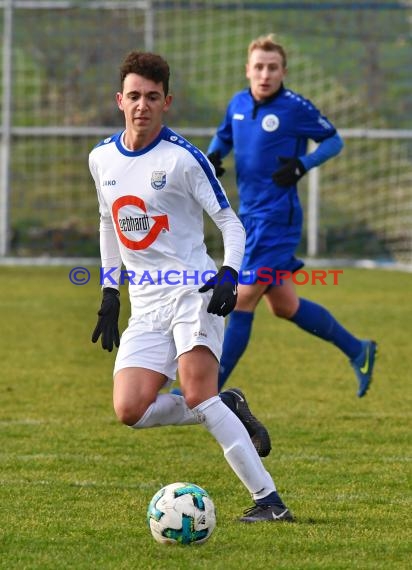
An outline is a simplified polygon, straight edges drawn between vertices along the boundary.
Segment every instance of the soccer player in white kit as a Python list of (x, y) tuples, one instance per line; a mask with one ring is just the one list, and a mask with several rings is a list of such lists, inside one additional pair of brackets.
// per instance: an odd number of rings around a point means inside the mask
[[(169, 93), (169, 66), (163, 58), (153, 53), (134, 51), (127, 55), (120, 68), (121, 91), (116, 94), (118, 107), (124, 113), (125, 129), (101, 142), (90, 152), (89, 167), (97, 189), (100, 215), (100, 240), (103, 298), (92, 340), (96, 343), (100, 335), (103, 348), (111, 351), (114, 345), (119, 347), (114, 368), (113, 400), (115, 413), (120, 421), (136, 430), (165, 425), (203, 424), (222, 447), (226, 460), (252, 496), (255, 504), (239, 519), (243, 522), (272, 521), (292, 521), (292, 515), (279, 496), (272, 478), (264, 467), (256, 449), (256, 439), (268, 437), (266, 430), (252, 415), (240, 390), (227, 391), (227, 398), (218, 396), (217, 383), (224, 329), (224, 318), (236, 305), (238, 273), (244, 251), (245, 235), (243, 227), (230, 205), (213, 167), (202, 152), (163, 124), (163, 115), (170, 107), (173, 98)], [(224, 262), (219, 272), (206, 250), (203, 228), (203, 211), (207, 212), (221, 231), (224, 245)], [(127, 328), (119, 341), (118, 320), (120, 307), (119, 284), (126, 276), (128, 281), (131, 313)], [(178, 370), (183, 396), (158, 392), (176, 377)]]

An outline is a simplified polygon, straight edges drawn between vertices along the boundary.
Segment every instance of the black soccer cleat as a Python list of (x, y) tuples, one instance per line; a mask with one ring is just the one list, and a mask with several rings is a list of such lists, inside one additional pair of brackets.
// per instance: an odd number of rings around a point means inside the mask
[(243, 515), (239, 520), (246, 523), (263, 522), (293, 522), (294, 518), (292, 514), (285, 505), (256, 505), (246, 510)]
[[(269, 434), (267, 430), (259, 420), (251, 413), (245, 397), (242, 391), (237, 388), (231, 388), (221, 393), (222, 399), (241, 421), (247, 430), (259, 456), (264, 457), (268, 456), (271, 450), (271, 442)], [(230, 395), (230, 402), (234, 406), (227, 404), (227, 399)]]

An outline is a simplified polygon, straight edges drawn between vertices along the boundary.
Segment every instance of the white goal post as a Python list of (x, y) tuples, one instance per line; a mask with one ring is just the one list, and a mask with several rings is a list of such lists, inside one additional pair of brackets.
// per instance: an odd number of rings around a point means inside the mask
[[(319, 236), (321, 189), (321, 168), (313, 168), (308, 174), (308, 199), (306, 217), (307, 215), (307, 247), (306, 254), (310, 258), (319, 256)], [(345, 141), (352, 140), (380, 140), (407, 141), (412, 142), (412, 129), (406, 129), (402, 130), (398, 129), (373, 129), (361, 128), (353, 129), (343, 128), (338, 131)], [(411, 168), (409, 168), (408, 184), (412, 187), (412, 175)], [(311, 142), (308, 150), (310, 152), (316, 148), (315, 143)], [(409, 214), (412, 215), (412, 194), (409, 206), (410, 210)], [(409, 245), (412, 249), (412, 232), (409, 231), (410, 244)], [(412, 264), (412, 256), (406, 260)], [(393, 188), (388, 187), (387, 191), (390, 193)]]

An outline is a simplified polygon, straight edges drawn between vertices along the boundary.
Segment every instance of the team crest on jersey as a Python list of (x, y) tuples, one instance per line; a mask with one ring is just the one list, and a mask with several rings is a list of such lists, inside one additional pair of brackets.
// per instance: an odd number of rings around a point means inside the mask
[(166, 172), (164, 171), (153, 171), (152, 173), (151, 182), (151, 186), (156, 190), (160, 190), (164, 188), (166, 184)]
[(279, 121), (278, 117), (274, 114), (267, 114), (263, 119), (261, 125), (262, 123), (262, 128), (267, 132), (271, 132), (275, 131), (278, 127), (279, 125)]

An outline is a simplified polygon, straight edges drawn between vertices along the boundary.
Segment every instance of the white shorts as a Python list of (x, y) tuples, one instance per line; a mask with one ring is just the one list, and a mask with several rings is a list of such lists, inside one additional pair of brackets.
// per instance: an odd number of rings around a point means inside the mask
[(193, 290), (182, 294), (167, 306), (139, 316), (130, 317), (127, 328), (122, 334), (114, 368), (114, 375), (121, 369), (129, 367), (142, 367), (167, 375), (170, 384), (176, 378), (177, 360), (180, 355), (191, 350), (194, 346), (205, 346), (209, 348), (219, 362), (221, 356), (224, 331), (224, 318), (206, 312), (213, 291), (202, 294)]

